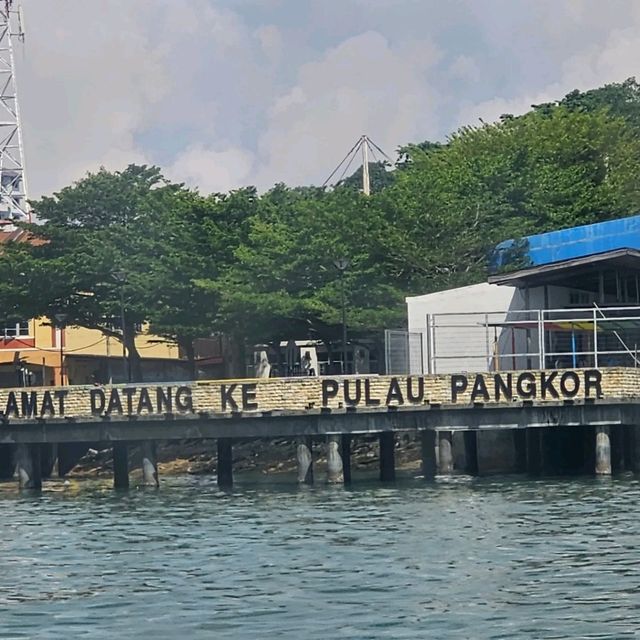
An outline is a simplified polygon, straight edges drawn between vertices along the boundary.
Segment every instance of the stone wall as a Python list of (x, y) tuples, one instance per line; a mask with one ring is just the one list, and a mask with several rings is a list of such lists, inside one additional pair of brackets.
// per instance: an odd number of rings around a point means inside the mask
[(373, 376), (334, 378), (279, 378), (255, 380), (200, 381), (181, 385), (118, 385), (111, 387), (80, 386), (76, 387), (11, 389), (0, 390), (0, 409), (7, 419), (45, 417), (85, 417), (109, 414), (140, 415), (201, 412), (228, 413), (239, 411), (250, 413), (315, 410), (323, 408), (339, 409), (351, 406), (362, 409), (386, 411), (388, 406), (416, 406), (428, 404), (455, 405), (508, 403), (526, 401), (541, 404), (551, 401), (594, 399), (610, 400), (640, 397), (640, 370), (627, 368), (608, 368), (597, 370), (534, 371), (420, 376), (407, 377)]

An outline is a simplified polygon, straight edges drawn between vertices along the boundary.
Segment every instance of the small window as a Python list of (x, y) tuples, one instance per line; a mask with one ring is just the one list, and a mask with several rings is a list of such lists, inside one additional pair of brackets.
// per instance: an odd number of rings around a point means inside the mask
[(29, 326), (29, 321), (24, 321), (13, 324), (4, 326), (3, 335), (4, 339), (10, 338), (25, 337), (30, 335)]

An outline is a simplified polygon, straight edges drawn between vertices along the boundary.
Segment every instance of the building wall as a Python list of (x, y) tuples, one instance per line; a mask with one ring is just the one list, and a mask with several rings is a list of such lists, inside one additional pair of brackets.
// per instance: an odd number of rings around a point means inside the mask
[[(525, 299), (523, 293), (514, 287), (493, 285), (486, 283), (481, 283), (440, 292), (407, 298), (408, 322), (409, 331), (423, 333), (423, 356), (426, 364), (425, 370), (440, 373), (459, 371), (479, 371), (488, 369), (487, 354), (487, 333), (484, 323), (484, 314), (491, 314), (489, 320), (493, 325), (504, 321), (508, 311), (525, 308)], [(430, 335), (427, 331), (427, 315), (433, 316), (435, 326)], [(478, 318), (471, 318), (470, 313), (482, 314), (482, 324)]]
[[(18, 361), (31, 373), (31, 384), (59, 384), (62, 380), (60, 370), (60, 353), (61, 341), (65, 368), (65, 377), (76, 383), (91, 383), (95, 371), (109, 368), (105, 363), (109, 355), (114, 380), (120, 380), (122, 375), (122, 343), (114, 338), (108, 338), (99, 331), (75, 326), (66, 327), (63, 331), (53, 326), (47, 318), (29, 320), (29, 336), (10, 337), (0, 341), (0, 365), (4, 377), (0, 379), (0, 386), (17, 377), (15, 369)], [(177, 345), (165, 341), (161, 338), (142, 331), (136, 338), (136, 344), (143, 361), (143, 370), (149, 381), (166, 380), (169, 375), (181, 380), (186, 377)]]

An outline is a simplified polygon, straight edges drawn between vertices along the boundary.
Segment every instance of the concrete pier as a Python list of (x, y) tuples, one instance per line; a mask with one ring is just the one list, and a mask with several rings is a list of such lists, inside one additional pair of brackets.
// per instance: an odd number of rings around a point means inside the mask
[(436, 455), (437, 439), (437, 433), (432, 430), (423, 430), (420, 435), (421, 441), (422, 474), (427, 481), (435, 478), (437, 471), (437, 459)]
[(543, 473), (544, 465), (543, 428), (526, 428), (526, 463), (527, 473), (534, 475), (539, 475)]
[(313, 448), (312, 438), (307, 436), (299, 439), (297, 447), (296, 454), (298, 469), (298, 483), (313, 484), (313, 458), (312, 454)]
[(379, 434), (380, 464), (380, 481), (394, 481), (396, 476), (395, 473), (395, 434), (392, 432), (383, 432)]
[(327, 482), (331, 484), (344, 483), (343, 470), (343, 463), (340, 448), (340, 435), (329, 435), (327, 438)]
[(90, 446), (88, 442), (62, 442), (57, 445), (58, 477), (64, 477), (76, 466), (79, 461), (87, 452)]
[(13, 458), (12, 445), (4, 444), (6, 445), (0, 445), (0, 480), (9, 479), (13, 477), (15, 470), (15, 464)]
[(632, 449), (631, 460), (631, 470), (636, 474), (640, 473), (640, 426), (636, 425), (630, 425), (629, 428), (631, 434), (630, 445)]
[(16, 468), (20, 489), (29, 490), (40, 490), (42, 486), (41, 467), (41, 445), (37, 444), (17, 444), (15, 452)]
[(438, 431), (438, 444), (439, 454), (438, 458), (439, 466), (438, 470), (440, 474), (452, 474), (454, 469), (453, 460), (452, 435), (452, 431)]
[(228, 488), (233, 485), (233, 461), (232, 438), (218, 438), (217, 443), (217, 482), (219, 487)]
[(127, 442), (114, 442), (113, 447), (114, 486), (115, 489), (129, 489), (129, 471), (128, 448)]
[(477, 433), (476, 431), (467, 431), (463, 433), (463, 438), (465, 454), (465, 473), (472, 475), (477, 475), (479, 471), (478, 458)]
[(57, 444), (52, 444), (49, 443), (41, 445), (41, 472), (42, 478), (46, 479), (52, 476), (57, 459)]
[(352, 438), (351, 434), (343, 434), (340, 436), (341, 446), (341, 453), (343, 468), (343, 479), (345, 484), (350, 484), (352, 479), (351, 474), (351, 460)]
[(142, 485), (157, 488), (159, 487), (159, 480), (157, 464), (156, 445), (155, 441), (144, 441), (141, 443), (142, 473)]
[(611, 456), (610, 428), (607, 426), (596, 426), (595, 431), (595, 455), (596, 459), (595, 464), (595, 473), (599, 476), (608, 476), (612, 474)]

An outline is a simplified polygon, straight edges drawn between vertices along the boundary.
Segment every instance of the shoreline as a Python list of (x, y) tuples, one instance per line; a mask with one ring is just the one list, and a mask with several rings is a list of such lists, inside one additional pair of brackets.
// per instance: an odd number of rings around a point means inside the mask
[[(296, 450), (297, 442), (290, 440), (281, 439), (271, 440), (264, 439), (236, 443), (233, 448), (233, 472), (253, 471), (264, 475), (293, 473), (297, 472)], [(217, 454), (215, 441), (190, 440), (177, 442), (165, 441), (158, 442), (157, 448), (158, 470), (160, 476), (199, 475), (215, 474), (217, 470)], [(90, 449), (66, 476), (70, 478), (97, 477), (110, 477), (113, 473), (112, 448), (99, 449)], [(377, 470), (379, 465), (379, 448), (377, 436), (360, 436), (353, 441), (351, 462), (353, 470)], [(395, 450), (396, 470), (411, 470), (420, 468), (421, 459), (419, 442), (410, 434), (402, 434), (397, 439)], [(326, 447), (324, 442), (314, 443), (313, 453), (315, 473), (321, 478), (326, 472)], [(136, 446), (130, 453), (130, 471), (134, 476), (140, 469), (140, 451)]]

